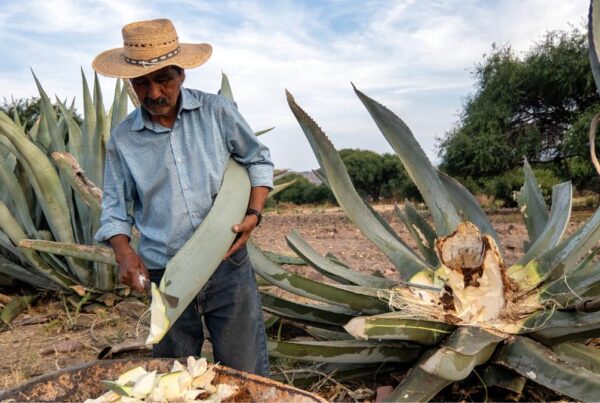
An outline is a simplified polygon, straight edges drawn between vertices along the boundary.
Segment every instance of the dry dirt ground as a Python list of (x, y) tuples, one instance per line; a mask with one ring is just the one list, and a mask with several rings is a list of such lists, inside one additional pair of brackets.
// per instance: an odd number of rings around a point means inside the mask
[[(0, 333), (0, 390), (14, 387), (33, 377), (58, 369), (94, 360), (105, 346), (123, 343), (140, 343), (146, 338), (147, 327), (136, 319), (145, 307), (130, 301), (113, 303), (109, 298), (103, 306), (96, 305), (80, 310), (67, 300), (48, 295), (40, 297), (28, 310), (16, 319), (8, 330)], [(284, 238), (292, 228), (297, 229), (310, 244), (322, 254), (331, 252), (355, 269), (366, 272), (379, 271), (392, 278), (396, 276), (395, 270), (379, 250), (368, 241), (339, 208), (303, 208), (289, 207), (267, 213), (262, 225), (255, 231), (256, 243), (264, 250), (291, 253)], [(501, 238), (507, 264), (514, 262), (520, 255), (528, 234), (517, 211), (493, 213), (491, 219)], [(402, 238), (414, 247), (414, 243), (393, 212), (392, 206), (385, 205), (376, 207)], [(589, 216), (589, 212), (574, 213), (568, 232), (572, 232)], [(308, 267), (301, 266), (294, 269), (311, 278), (320, 279), (320, 275)], [(33, 320), (39, 320), (44, 323), (27, 323)], [(149, 355), (143, 351), (137, 355)]]

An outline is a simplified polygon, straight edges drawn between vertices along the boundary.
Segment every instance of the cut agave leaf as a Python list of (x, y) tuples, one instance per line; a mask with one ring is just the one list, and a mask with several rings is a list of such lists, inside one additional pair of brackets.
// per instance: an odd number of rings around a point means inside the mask
[(574, 365), (580, 366), (600, 376), (600, 349), (594, 346), (577, 343), (562, 343), (551, 347), (551, 350), (558, 354), (561, 359)]
[(151, 321), (149, 334), (146, 341), (146, 344), (156, 344), (164, 337), (171, 325), (171, 322), (167, 316), (167, 310), (165, 302), (158, 288), (155, 283), (151, 283), (151, 294), (152, 298), (150, 311), (151, 313)]
[(482, 329), (474, 327), (461, 327), (450, 336), (439, 349), (431, 351), (420, 360), (417, 366), (413, 368), (388, 398), (392, 401), (425, 401), (430, 399), (448, 384), (465, 379), (471, 372), (475, 366), (482, 364), (490, 359), (496, 347), (504, 338), (490, 333)]
[(35, 239), (24, 239), (19, 242), (19, 247), (50, 253), (63, 256), (68, 256), (84, 260), (113, 265), (117, 265), (115, 260), (114, 251), (110, 248), (99, 245), (87, 245), (58, 242)]
[(481, 376), (486, 387), (490, 387), (494, 386), (509, 390), (520, 395), (523, 392), (527, 379), (504, 367), (497, 365), (491, 364), (486, 366)]
[(596, 401), (600, 395), (600, 376), (582, 367), (562, 360), (550, 350), (529, 338), (517, 336), (501, 348), (496, 355), (495, 362), (510, 368), (525, 377), (552, 390), (581, 401)]
[(321, 340), (325, 341), (328, 340), (332, 341), (341, 340), (355, 340), (354, 336), (351, 335), (346, 332), (326, 329), (320, 327), (310, 326), (303, 326), (304, 330), (317, 340)]
[(322, 169), (326, 172), (328, 185), (332, 190), (341, 207), (368, 239), (380, 248), (401, 274), (404, 280), (409, 281), (416, 273), (430, 269), (429, 265), (409, 248), (392, 235), (371, 212), (357, 193), (341, 158), (332, 143), (312, 118), (297, 105), (288, 91), (287, 96), (289, 106), (296, 117), (313, 150)]
[[(159, 287), (160, 291), (167, 295), (176, 296), (180, 299), (177, 304), (166, 304), (166, 323), (167, 329), (173, 324), (205, 284), (221, 262), (225, 254), (235, 239), (236, 235), (231, 229), (233, 225), (242, 221), (247, 207), (250, 193), (250, 180), (246, 169), (233, 160), (229, 160), (221, 187), (210, 211), (200, 226), (192, 236), (168, 263)], [(149, 338), (148, 342), (158, 342), (165, 334), (156, 333), (154, 338)], [(196, 266), (202, 264), (201, 270)]]
[(455, 328), (455, 326), (442, 322), (431, 321), (424, 318), (420, 319), (412, 315), (405, 314), (401, 312), (392, 312), (380, 315), (365, 317), (357, 317), (353, 319), (344, 326), (347, 332), (359, 339), (394, 340), (400, 340), (411, 341), (426, 345), (434, 345), (452, 333)]
[(301, 361), (317, 362), (363, 364), (381, 362), (409, 362), (413, 361), (419, 357), (421, 350), (417, 345), (407, 344), (385, 344), (362, 341), (314, 341), (292, 342), (269, 340), (267, 343), (268, 354), (273, 357), (294, 359)]
[(445, 387), (451, 383), (451, 381), (425, 372), (420, 366), (429, 359), (435, 350), (431, 350), (423, 355), (416, 365), (412, 367), (399, 385), (395, 388), (391, 394), (386, 397), (386, 401), (391, 402), (427, 402), (431, 400)]

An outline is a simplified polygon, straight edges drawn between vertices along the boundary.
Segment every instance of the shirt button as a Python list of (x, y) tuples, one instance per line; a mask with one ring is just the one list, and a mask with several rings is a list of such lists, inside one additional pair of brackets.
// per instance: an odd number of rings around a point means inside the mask
[(183, 190), (188, 190), (188, 186), (186, 185), (184, 185), (183, 188)]
[(177, 158), (176, 161), (177, 162), (182, 162), (182, 159), (181, 158)]

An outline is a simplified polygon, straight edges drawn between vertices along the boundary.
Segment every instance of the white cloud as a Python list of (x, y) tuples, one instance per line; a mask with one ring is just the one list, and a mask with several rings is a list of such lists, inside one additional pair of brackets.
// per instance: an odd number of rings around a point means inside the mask
[[(175, 21), (181, 39), (190, 42), (211, 42), (214, 48), (213, 58), (203, 68), (188, 72), (187, 85), (209, 91), (217, 91), (222, 71), (228, 73), (241, 111), (256, 130), (276, 125), (276, 130), (264, 136), (262, 140), (270, 146), (277, 166), (298, 169), (316, 168), (316, 162), (285, 101), (284, 88), (289, 89), (302, 107), (318, 121), (337, 147), (369, 148), (380, 152), (391, 150), (352, 91), (350, 81), (397, 113), (408, 123), (430, 157), (435, 159), (435, 138), (451, 127), (461, 106), (461, 100), (473, 87), (469, 72), (493, 43), (511, 43), (516, 50), (526, 50), (549, 29), (568, 29), (568, 22), (579, 26), (587, 15), (587, 0), (508, 0), (492, 2), (484, 0), (421, 1), (411, 0), (391, 2), (385, 0), (310, 2), (281, 1), (271, 2), (164, 0), (160, 2), (113, 0), (91, 1), (56, 0), (12, 2), (0, 8), (0, 52), (8, 57), (0, 66), (0, 97), (36, 95), (29, 69), (31, 65), (49, 93), (80, 98), (80, 65), (91, 78), (90, 62), (98, 52), (121, 44), (120, 29), (127, 22), (148, 18), (169, 17)], [(106, 102), (110, 101), (114, 80), (102, 79)]]

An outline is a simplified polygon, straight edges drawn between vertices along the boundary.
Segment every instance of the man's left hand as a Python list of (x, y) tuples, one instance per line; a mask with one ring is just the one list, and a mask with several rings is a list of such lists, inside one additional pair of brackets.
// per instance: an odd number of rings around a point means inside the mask
[(245, 245), (249, 238), (252, 232), (258, 223), (258, 217), (252, 214), (250, 214), (245, 216), (242, 222), (238, 224), (232, 225), (232, 231), (238, 234), (235, 241), (227, 252), (223, 259), (224, 260), (228, 258), (239, 249)]

